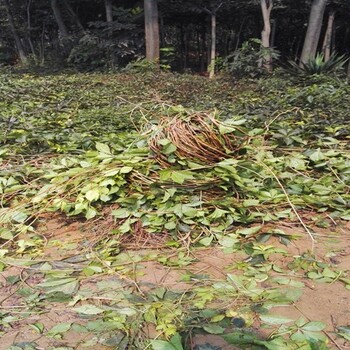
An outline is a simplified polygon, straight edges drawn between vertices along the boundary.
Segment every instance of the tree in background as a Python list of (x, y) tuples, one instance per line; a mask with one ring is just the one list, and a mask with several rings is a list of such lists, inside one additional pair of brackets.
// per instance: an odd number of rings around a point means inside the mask
[(311, 7), (310, 13), (307, 30), (302, 51), (300, 60), (301, 64), (306, 64), (310, 60), (314, 58), (316, 54), (322, 27), (323, 19), (326, 6), (328, 0), (313, 0)]
[(262, 42), (263, 47), (267, 49), (267, 53), (263, 59), (263, 65), (268, 72), (271, 73), (273, 68), (272, 63), (272, 57), (269, 51), (271, 48), (271, 24), (270, 19), (271, 13), (273, 6), (273, 0), (260, 0), (260, 2), (263, 18), (263, 22), (264, 24), (263, 29), (261, 34)]
[(12, 9), (9, 0), (3, 0), (7, 16), (7, 18), (12, 35), (15, 42), (15, 44), (18, 54), (18, 56), (22, 64), (27, 64), (28, 62), (27, 54), (17, 31), (15, 23)]
[(214, 5), (211, 9), (205, 8), (204, 8), (206, 12), (210, 15), (211, 21), (211, 40), (210, 59), (210, 63), (208, 67), (209, 75), (210, 80), (214, 77), (215, 73), (216, 48), (216, 44), (217, 22), (217, 13), (223, 5), (225, 1), (218, 2), (218, 3)]
[(336, 13), (334, 9), (330, 9), (328, 16), (327, 27), (325, 32), (322, 50), (324, 57), (325, 61), (327, 61), (330, 59), (332, 48), (332, 42), (334, 42), (333, 38), (334, 34), (334, 29), (335, 15)]
[(146, 59), (152, 62), (158, 62), (160, 55), (159, 32), (159, 28), (158, 7), (157, 0), (144, 0), (144, 8), (145, 30), (146, 54)]
[(112, 36), (113, 32), (113, 4), (112, 0), (105, 0), (106, 19), (106, 21), (108, 25), (108, 32), (109, 36)]
[(57, 0), (51, 0), (51, 5), (54, 16), (59, 29), (59, 36), (62, 40), (63, 41), (69, 36), (67, 27), (66, 26), (62, 17), (61, 9)]

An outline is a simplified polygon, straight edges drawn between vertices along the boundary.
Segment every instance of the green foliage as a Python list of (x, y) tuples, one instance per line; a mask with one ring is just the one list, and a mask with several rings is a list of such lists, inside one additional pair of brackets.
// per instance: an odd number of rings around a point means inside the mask
[(169, 341), (158, 340), (154, 340), (151, 342), (153, 349), (154, 350), (184, 350), (184, 347), (183, 349), (181, 338), (179, 334), (175, 334)]
[(302, 62), (299, 64), (293, 61), (289, 61), (289, 67), (288, 71), (295, 75), (302, 76), (308, 76), (324, 74), (328, 74), (337, 73), (341, 70), (348, 60), (344, 55), (339, 56), (336, 54), (331, 55), (328, 60), (325, 60), (324, 54), (318, 53), (315, 58), (310, 58), (307, 63)]
[[(322, 322), (295, 320), (274, 314), (271, 307), (296, 303), (304, 287), (300, 277), (316, 283), (340, 283), (349, 289), (350, 281), (346, 272), (337, 270), (309, 255), (293, 257), (287, 272), (273, 262), (276, 256), (288, 256), (288, 251), (265, 241), (272, 236), (286, 245), (297, 236), (278, 229), (266, 229), (265, 222), (296, 221), (296, 211), (306, 216), (350, 220), (350, 158), (348, 148), (349, 129), (343, 112), (348, 108), (348, 85), (329, 78), (306, 86), (283, 81), (276, 76), (258, 84), (240, 82), (236, 91), (223, 81), (213, 82), (198, 77), (161, 74), (127, 75), (67, 74), (46, 79), (41, 77), (4, 75), (0, 87), (2, 95), (0, 170), (0, 240), (0, 271), (11, 271), (6, 279), (7, 287), (16, 289), (14, 304), (1, 312), (1, 326), (5, 331), (36, 314), (52, 310), (52, 304), (61, 305), (76, 317), (61, 321), (47, 329), (44, 321), (32, 323), (30, 327), (42, 337), (60, 339), (70, 332), (93, 334), (83, 345), (92, 348), (102, 344), (120, 349), (138, 349), (152, 346), (156, 349), (186, 349), (186, 337), (198, 332), (221, 335), (234, 345), (267, 349), (327, 349)], [(157, 139), (160, 153), (169, 163), (164, 169), (148, 145), (159, 132), (159, 120), (166, 118), (185, 121), (194, 114), (211, 115), (221, 137), (238, 137), (239, 152), (224, 148), (222, 160), (207, 164), (182, 156), (175, 143), (166, 138)], [(111, 225), (93, 242), (74, 242), (75, 246), (50, 239), (50, 230), (39, 231), (42, 220), (56, 212), (65, 214), (80, 224), (106, 222)], [(204, 249), (215, 244), (228, 253), (239, 252), (243, 256), (224, 278), (211, 279), (207, 272), (194, 273), (192, 249)], [(167, 269), (181, 270), (181, 282), (174, 288), (140, 283), (142, 263), (149, 261)], [(166, 251), (143, 252), (123, 250), (121, 242), (144, 237), (165, 238)], [(248, 330), (256, 320), (273, 330), (269, 339), (263, 339)], [(149, 326), (157, 331), (156, 340), (139, 339), (140, 331)], [(55, 258), (44, 256), (50, 249), (65, 256)], [(347, 339), (349, 330), (344, 326), (338, 329), (339, 335)], [(9, 270), (10, 266), (25, 267), (20, 275)], [(73, 251), (78, 243), (86, 248), (81, 254)], [(28, 311), (18, 313), (17, 305), (24, 305)], [(197, 349), (215, 349), (215, 345), (207, 344)]]
[(239, 79), (246, 77), (251, 78), (256, 78), (266, 73), (266, 71), (263, 66), (263, 61), (266, 56), (269, 55), (271, 56), (273, 60), (278, 59), (279, 53), (275, 49), (271, 48), (266, 48), (262, 46), (261, 40), (257, 39), (251, 39), (245, 42), (244, 42), (241, 48), (237, 50), (231, 55), (227, 57), (225, 65), (227, 70), (234, 78)]
[(146, 59), (141, 59), (141, 58), (129, 63), (123, 70), (123, 71), (133, 73), (154, 73), (159, 71), (159, 62), (149, 61)]
[(101, 47), (100, 43), (100, 39), (96, 35), (87, 32), (79, 39), (78, 44), (73, 47), (68, 57), (67, 61), (77, 67), (80, 71), (89, 70), (96, 70), (105, 67), (106, 63), (106, 51)]
[[(65, 91), (61, 90), (52, 90), (49, 101), (55, 105), (62, 99), (76, 106), (81, 97), (94, 97), (96, 101), (87, 105), (88, 109), (69, 109), (65, 104), (54, 111), (58, 116), (55, 121), (38, 102), (31, 101), (23, 112), (22, 122), (17, 121), (8, 129), (7, 124), (12, 119), (4, 120), (3, 143), (15, 150), (19, 150), (44, 151), (48, 149), (65, 152), (88, 149), (79, 156), (69, 156), (56, 159), (39, 170), (29, 165), (17, 166), (17, 172), (2, 171), (1, 192), (5, 193), (4, 203), (15, 193), (24, 198), (30, 194), (30, 202), (24, 210), (4, 210), (2, 221), (15, 226), (14, 233), (6, 225), (1, 232), (1, 237), (11, 239), (16, 232), (30, 229), (31, 211), (41, 205), (49, 205), (52, 210), (60, 210), (70, 215), (84, 215), (88, 220), (98, 215), (101, 204), (117, 201), (121, 208), (112, 214), (116, 220), (125, 219), (117, 231), (122, 234), (131, 232), (136, 221), (141, 220), (144, 228), (149, 232), (169, 232), (175, 235), (180, 232), (192, 231), (199, 234), (215, 224), (216, 228), (212, 229), (216, 239), (221, 240), (220, 233), (224, 231), (233, 235), (223, 239), (225, 246), (233, 248), (238, 238), (249, 234), (242, 231), (236, 232), (232, 223), (250, 223), (262, 220), (277, 220), (290, 205), (286, 193), (292, 202), (321, 211), (328, 210), (336, 217), (348, 218), (347, 204), (349, 200), (346, 187), (349, 182), (348, 169), (349, 158), (341, 141), (336, 139), (334, 135), (321, 139), (304, 138), (310, 131), (303, 127), (304, 114), (297, 114), (301, 119), (296, 129), (287, 123), (295, 115), (289, 110), (268, 126), (270, 131), (258, 126), (250, 129), (242, 128), (239, 124), (260, 123), (255, 118), (251, 121), (236, 117), (220, 116), (226, 122), (220, 124), (219, 131), (225, 136), (235, 132), (236, 128), (249, 136), (248, 141), (240, 146), (241, 151), (238, 159), (231, 158), (232, 154), (227, 150), (227, 158), (214, 166), (201, 168), (195, 160), (189, 161), (176, 155), (176, 146), (165, 139), (159, 140), (163, 155), (173, 166), (162, 170), (156, 162), (152, 160), (147, 144), (149, 137), (157, 133), (157, 120), (153, 119), (147, 127), (149, 136), (145, 137), (133, 132), (122, 133), (124, 127), (131, 128), (126, 120), (119, 120), (125, 111), (134, 118), (147, 116), (147, 108), (151, 108), (153, 114), (173, 116), (191, 114), (183, 108), (144, 104), (140, 109), (123, 101), (117, 113), (113, 109), (111, 86), (98, 77), (77, 94), (75, 89)], [(315, 84), (298, 91), (298, 101), (294, 86), (286, 97), (290, 104), (296, 101), (311, 108), (316, 102), (310, 98), (311, 94), (330, 106), (336, 99), (340, 102), (345, 95), (343, 91), (330, 87), (326, 89)], [(239, 195), (240, 200), (227, 200), (218, 202), (215, 196), (204, 203), (198, 200), (199, 191), (205, 192), (216, 188), (219, 197), (222, 190), (232, 194), (232, 199)], [(147, 188), (130, 183), (129, 178), (139, 173), (146, 180)], [(26, 187), (20, 179), (30, 173), (33, 188)], [(65, 77), (65, 82), (75, 88), (80, 80), (73, 77)], [(302, 153), (287, 148), (306, 144), (308, 148)], [(8, 113), (21, 112), (20, 106), (14, 101)], [(269, 250), (258, 252), (257, 247), (254, 254), (269, 258)], [(19, 81), (24, 86), (31, 86), (30, 80), (23, 78)], [(301, 171), (308, 174), (306, 178), (294, 176)], [(279, 204), (279, 210), (269, 211), (269, 207)], [(60, 196), (64, 193), (70, 193), (69, 200)], [(256, 152), (258, 145), (265, 145), (260, 151)], [(45, 118), (37, 118), (39, 110)], [(270, 135), (267, 142), (264, 137), (268, 131)], [(187, 188), (193, 188), (189, 197)], [(23, 97), (30, 99), (23, 90)], [(34, 191), (39, 185), (43, 190)], [(286, 146), (286, 150), (274, 148)], [(169, 189), (161, 188), (165, 183)], [(150, 172), (158, 175), (150, 177)], [(112, 112), (116, 117), (107, 115)]]
[(142, 34), (135, 21), (140, 11), (137, 9), (128, 9), (120, 7), (114, 10), (114, 21), (110, 24), (103, 21), (94, 21), (89, 23), (89, 30), (84, 31), (84, 34), (75, 41), (67, 60), (72, 65), (80, 71), (93, 71), (110, 68), (119, 68), (131, 61), (141, 57), (142, 47)]
[(175, 48), (173, 47), (164, 47), (160, 49), (160, 65), (161, 69), (166, 70), (170, 70), (174, 62), (175, 58)]

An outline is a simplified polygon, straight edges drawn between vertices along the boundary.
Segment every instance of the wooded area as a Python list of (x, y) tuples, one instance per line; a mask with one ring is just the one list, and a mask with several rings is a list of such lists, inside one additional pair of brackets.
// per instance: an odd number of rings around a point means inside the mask
[(349, 306), (350, 302), (350, 63), (350, 0), (0, 0), (0, 349), (8, 350), (350, 350)]
[(333, 55), (349, 55), (350, 45), (350, 4), (348, 0), (218, 0), (144, 0), (144, 2), (137, 0), (61, 0), (1, 0), (0, 17), (0, 64), (11, 65), (18, 63), (36, 66), (64, 67), (73, 66), (81, 70), (124, 67), (130, 62), (147, 57), (148, 60), (160, 60), (161, 66), (178, 71), (192, 71), (203, 72), (207, 70), (213, 75), (215, 63), (220, 70), (225, 59), (236, 52), (250, 39), (259, 39), (256, 45), (265, 48), (260, 63), (268, 73), (272, 71), (274, 59), (278, 64), (290, 60), (305, 63), (314, 58), (317, 52), (322, 52), (326, 61)]

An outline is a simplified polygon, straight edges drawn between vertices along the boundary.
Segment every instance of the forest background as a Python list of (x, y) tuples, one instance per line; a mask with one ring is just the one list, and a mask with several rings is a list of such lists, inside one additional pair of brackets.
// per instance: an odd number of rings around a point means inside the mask
[[(136, 60), (140, 60), (146, 56), (149, 61), (160, 61), (162, 68), (185, 72), (200, 72), (211, 71), (211, 77), (214, 73), (214, 64), (219, 69), (229, 62), (236, 61), (240, 51), (244, 51), (245, 58), (240, 57), (240, 63), (250, 55), (260, 55), (257, 63), (271, 73), (274, 63), (284, 63), (290, 60), (298, 62), (300, 66), (315, 58), (317, 52), (322, 52), (322, 60), (327, 61), (335, 55), (348, 55), (350, 46), (350, 30), (348, 25), (350, 17), (350, 3), (346, 0), (297, 0), (214, 0), (158, 0), (132, 1), (94, 0), (25, 0), (2, 0), (0, 4), (0, 64), (6, 65), (20, 63), (33, 66), (46, 66), (60, 68), (69, 66), (82, 70), (121, 68)], [(232, 68), (238, 72), (242, 72), (241, 66)]]

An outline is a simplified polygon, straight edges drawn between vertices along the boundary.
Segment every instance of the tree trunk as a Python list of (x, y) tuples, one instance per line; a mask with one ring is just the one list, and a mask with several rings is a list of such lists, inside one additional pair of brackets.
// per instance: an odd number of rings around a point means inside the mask
[(214, 77), (215, 73), (215, 68), (216, 48), (216, 15), (217, 14), (213, 13), (211, 15), (211, 42), (210, 59), (210, 63), (208, 68), (209, 74), (209, 78), (211, 79)]
[(111, 37), (113, 33), (112, 25), (113, 21), (113, 11), (112, 0), (105, 0), (105, 1), (106, 21), (108, 26), (108, 33), (109, 37)]
[(40, 45), (39, 52), (40, 63), (43, 64), (45, 63), (45, 23), (43, 23), (41, 35)]
[(207, 38), (206, 31), (206, 27), (204, 23), (202, 24), (201, 33), (201, 48), (200, 67), (200, 72), (204, 72), (207, 65), (207, 58), (206, 51), (207, 53), (206, 43), (207, 45), (206, 36)]
[(160, 47), (164, 47), (166, 46), (165, 39), (165, 35), (166, 31), (164, 25), (164, 18), (165, 17), (161, 16), (159, 18), (159, 25)]
[(189, 32), (185, 31), (184, 36), (184, 46), (185, 52), (184, 50), (185, 56), (185, 68), (187, 69), (189, 65), (190, 61), (189, 48), (189, 42), (188, 33)]
[[(262, 44), (264, 48), (269, 49), (271, 48), (270, 42), (271, 32), (271, 26), (270, 19), (271, 13), (273, 6), (273, 0), (261, 0), (261, 8), (263, 17), (264, 27), (261, 34), (262, 40)], [(272, 58), (270, 53), (268, 53), (264, 56), (263, 61), (263, 65), (267, 72), (271, 73), (272, 71)]]
[(188, 47), (187, 32), (183, 30), (183, 26), (181, 25), (180, 33), (181, 51), (181, 58), (182, 64), (181, 62), (182, 68), (183, 70), (187, 69), (188, 63)]
[(64, 4), (69, 13), (69, 14), (73, 20), (77, 28), (83, 32), (84, 32), (84, 28), (79, 18), (76, 13), (73, 9), (69, 2), (66, 0), (64, 0)]
[(237, 35), (236, 34), (237, 39), (235, 47), (235, 51), (238, 50), (240, 44), (241, 34), (243, 30), (243, 28), (246, 22), (246, 18), (243, 18), (243, 19), (240, 25)]
[(309, 60), (314, 58), (316, 54), (320, 35), (323, 19), (325, 9), (327, 0), (313, 0), (310, 13), (309, 19), (308, 26), (305, 38), (302, 52), (300, 60), (301, 65), (307, 63)]
[(15, 41), (16, 46), (19, 57), (22, 64), (26, 64), (28, 63), (28, 59), (21, 41), (16, 29), (12, 12), (10, 5), (9, 0), (4, 0), (4, 3), (7, 14), (9, 24), (11, 32)]
[(63, 20), (60, 8), (57, 2), (57, 0), (51, 0), (51, 5), (57, 24), (58, 25), (61, 39), (67, 38), (69, 34), (66, 26)]
[(271, 22), (272, 27), (271, 31), (270, 42), (270, 47), (274, 47), (275, 45), (276, 32), (277, 26), (277, 19), (273, 19)]
[(335, 15), (335, 11), (331, 10), (329, 14), (328, 19), (327, 28), (325, 33), (323, 45), (322, 50), (324, 57), (325, 62), (329, 60), (331, 54), (332, 42), (333, 31), (334, 25)]
[(180, 65), (183, 70), (187, 68), (186, 66), (185, 51), (185, 42), (183, 26), (181, 24), (180, 27), (180, 61), (181, 61)]
[(32, 31), (31, 24), (31, 1), (33, 0), (28, 0), (27, 3), (26, 9), (27, 15), (27, 39), (31, 52), (34, 63), (37, 64), (37, 58), (33, 43), (31, 37), (31, 29)]
[(160, 52), (159, 43), (159, 30), (158, 15), (158, 11), (157, 0), (144, 0), (145, 31), (146, 51), (146, 59), (155, 62), (159, 61)]

